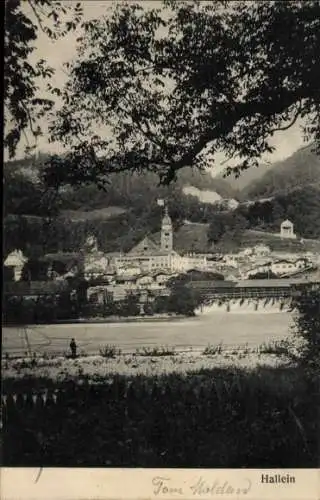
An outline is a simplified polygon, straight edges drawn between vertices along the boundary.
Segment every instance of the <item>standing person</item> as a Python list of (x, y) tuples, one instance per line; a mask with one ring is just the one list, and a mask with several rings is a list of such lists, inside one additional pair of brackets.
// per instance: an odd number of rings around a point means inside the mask
[(71, 354), (74, 359), (76, 356), (77, 346), (74, 338), (73, 337), (70, 343)]

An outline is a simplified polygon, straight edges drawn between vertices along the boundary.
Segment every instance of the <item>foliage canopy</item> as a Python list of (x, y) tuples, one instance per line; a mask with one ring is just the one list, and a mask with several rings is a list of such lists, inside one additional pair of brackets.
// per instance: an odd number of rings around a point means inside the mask
[[(52, 129), (52, 139), (62, 141), (71, 151), (60, 165), (54, 162), (46, 177), (50, 183), (104, 182), (106, 174), (125, 170), (156, 171), (162, 183), (170, 183), (181, 168), (190, 165), (205, 166), (216, 151), (223, 151), (228, 158), (238, 158), (236, 173), (257, 164), (262, 154), (273, 151), (269, 140), (276, 131), (286, 129), (303, 118), (305, 135), (319, 146), (319, 95), (320, 1), (286, 2), (279, 1), (247, 2), (182, 2), (166, 1), (161, 8), (148, 8), (142, 4), (117, 3), (110, 15), (83, 24), (84, 34), (78, 40), (78, 56), (69, 68), (70, 77), (63, 95), (64, 104)], [(110, 132), (108, 140), (96, 130)]]
[[(44, 58), (33, 63), (31, 58), (35, 49), (34, 43), (38, 37), (39, 31), (43, 32), (51, 39), (55, 40), (60, 37), (75, 29), (81, 19), (82, 9), (80, 4), (46, 0), (6, 0), (5, 9), (4, 64), (5, 68), (4, 77), (4, 88), (5, 130), (4, 145), (8, 150), (10, 158), (14, 158), (19, 142), (24, 134), (27, 144), (27, 152), (32, 149), (25, 131), (31, 131), (35, 138), (43, 133), (37, 122), (53, 108), (55, 95), (60, 95), (61, 90), (52, 86), (49, 79), (54, 75), (54, 70)], [(39, 83), (47, 80), (46, 90), (41, 94)]]

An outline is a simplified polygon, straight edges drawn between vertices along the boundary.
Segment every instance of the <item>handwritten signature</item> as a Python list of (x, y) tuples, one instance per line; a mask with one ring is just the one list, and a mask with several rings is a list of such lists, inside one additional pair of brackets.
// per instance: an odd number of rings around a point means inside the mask
[(245, 478), (243, 486), (232, 484), (228, 481), (220, 481), (217, 479), (210, 483), (201, 476), (196, 480), (189, 483), (185, 480), (182, 485), (173, 482), (170, 477), (156, 476), (152, 479), (153, 491), (154, 495), (159, 496), (173, 495), (178, 496), (190, 493), (194, 496), (234, 495), (247, 495), (251, 489), (252, 484), (249, 478)]

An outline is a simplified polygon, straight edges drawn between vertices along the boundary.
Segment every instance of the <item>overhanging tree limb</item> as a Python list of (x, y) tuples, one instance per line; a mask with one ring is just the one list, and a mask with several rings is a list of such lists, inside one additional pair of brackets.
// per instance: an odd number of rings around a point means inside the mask
[[(104, 169), (102, 159), (98, 166), (88, 164), (87, 179), (122, 170), (156, 170), (163, 182), (169, 183), (181, 168), (199, 164), (199, 158), (207, 147), (210, 154), (220, 150), (228, 156), (240, 157), (239, 169), (248, 167), (271, 149), (269, 139), (276, 131), (289, 129), (301, 117), (305, 118), (319, 112), (319, 104), (320, 2), (276, 2), (240, 2), (236, 7), (232, 1), (223, 6), (175, 2), (165, 3), (171, 14), (161, 18), (161, 12), (139, 6), (118, 4), (111, 16), (88, 23), (79, 52), (79, 56), (71, 68), (71, 75), (65, 95), (65, 105), (58, 118), (53, 130), (53, 138), (62, 141), (70, 149), (81, 146), (76, 139), (76, 126), (73, 117), (78, 114), (88, 134), (86, 141), (90, 144), (90, 128), (94, 129), (95, 119), (110, 129), (117, 147), (107, 147), (104, 152)], [(314, 119), (309, 135), (316, 141), (319, 136)], [(79, 168), (79, 183), (84, 172)], [(72, 174), (78, 175), (75, 167)]]

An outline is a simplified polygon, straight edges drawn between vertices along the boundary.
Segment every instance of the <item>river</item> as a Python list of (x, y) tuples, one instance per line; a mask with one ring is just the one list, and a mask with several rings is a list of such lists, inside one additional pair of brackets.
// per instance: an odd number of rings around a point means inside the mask
[(133, 352), (141, 347), (166, 346), (174, 347), (178, 350), (201, 349), (207, 346), (222, 343), (229, 346), (238, 346), (247, 344), (252, 347), (286, 338), (290, 333), (291, 326), (293, 322), (290, 312), (280, 312), (275, 310), (262, 312), (235, 312), (215, 311), (210, 314), (199, 315), (194, 318), (159, 322), (145, 321), (129, 323), (114, 323), (33, 325), (26, 328), (18, 327), (2, 327), (2, 352), (17, 355), (23, 355), (28, 349), (28, 343), (31, 351), (38, 353), (62, 353), (68, 350), (71, 338), (75, 338), (80, 351), (87, 354), (96, 354), (105, 345), (115, 345), (124, 352)]

